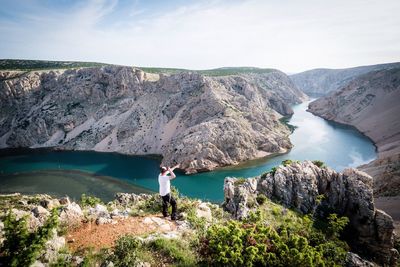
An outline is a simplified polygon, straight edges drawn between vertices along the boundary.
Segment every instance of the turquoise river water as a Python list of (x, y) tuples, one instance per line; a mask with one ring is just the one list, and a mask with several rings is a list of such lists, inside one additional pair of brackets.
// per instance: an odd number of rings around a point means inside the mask
[[(18, 192), (25, 193), (47, 193), (59, 196), (68, 195), (75, 199), (83, 193), (95, 195), (106, 201), (112, 199), (115, 192), (135, 192), (158, 191), (158, 185), (157, 177), (160, 161), (153, 158), (121, 155), (116, 153), (107, 153), (76, 151), (27, 150), (2, 153), (0, 160), (0, 193)], [(375, 147), (371, 141), (353, 128), (330, 122), (306, 112), (309, 101), (293, 107), (294, 114), (288, 123), (297, 127), (290, 138), (294, 146), (291, 151), (283, 155), (251, 161), (234, 167), (222, 168), (215, 171), (191, 175), (178, 174), (176, 179), (172, 183), (183, 195), (218, 202), (223, 201), (223, 179), (228, 176), (243, 177), (250, 177), (258, 175), (281, 163), (284, 159), (301, 160), (321, 160), (334, 169), (340, 171), (347, 167), (354, 167), (370, 161), (376, 158)]]

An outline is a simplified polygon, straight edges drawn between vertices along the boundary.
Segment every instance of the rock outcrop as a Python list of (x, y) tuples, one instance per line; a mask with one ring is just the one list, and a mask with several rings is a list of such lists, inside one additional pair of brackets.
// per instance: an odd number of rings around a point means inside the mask
[(187, 173), (210, 170), (220, 166), (236, 164), (242, 161), (285, 151), (291, 147), (289, 138), (290, 130), (278, 120), (281, 116), (293, 114), (289, 104), (300, 103), (306, 96), (296, 88), (287, 76), (281, 72), (275, 70), (265, 73), (211, 77), (192, 72), (185, 72), (170, 75), (146, 73), (139, 69), (116, 66), (65, 70), (24, 72), (10, 71), (0, 71), (0, 148), (11, 147), (50, 147), (73, 150), (91, 150), (135, 155), (158, 154), (163, 156), (163, 164), (172, 164), (178, 161)]
[(373, 140), (378, 149), (378, 159), (368, 164), (362, 166), (359, 168), (374, 177), (374, 189), (376, 195), (396, 195), (400, 194), (400, 122), (399, 118), (400, 110), (399, 100), (400, 98), (400, 68), (379, 71), (366, 74), (354, 80), (341, 89), (313, 102), (309, 106), (309, 111), (318, 116), (341, 123), (354, 126), (360, 131)]
[(373, 71), (386, 70), (400, 67), (400, 63), (390, 63), (388, 64), (383, 64), (366, 66), (362, 66), (353, 68), (339, 69), (316, 69), (310, 70), (296, 74), (291, 75), (290, 77), (297, 87), (307, 94), (311, 96), (322, 96), (339, 89), (360, 76)]
[(321, 168), (309, 161), (295, 163), (285, 166), (279, 166), (276, 171), (243, 181), (233, 178), (226, 178), (224, 186), (225, 201), (223, 206), (239, 219), (246, 217), (250, 209), (248, 203), (253, 203), (258, 194), (262, 194), (286, 206), (294, 209), (304, 214), (329, 215), (325, 213), (335, 213), (349, 218), (349, 223), (345, 236), (354, 251), (378, 263), (393, 266), (398, 258), (399, 254), (394, 248), (394, 229), (392, 217), (374, 207), (372, 185), (372, 178), (366, 173), (353, 169), (346, 169), (341, 174), (327, 167)]

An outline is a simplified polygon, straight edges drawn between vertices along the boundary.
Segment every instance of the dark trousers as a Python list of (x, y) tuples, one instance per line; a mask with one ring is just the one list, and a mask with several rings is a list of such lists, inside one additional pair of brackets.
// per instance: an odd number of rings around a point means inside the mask
[(162, 210), (163, 216), (166, 217), (168, 216), (168, 203), (170, 203), (172, 207), (172, 212), (171, 217), (172, 219), (176, 219), (177, 204), (175, 199), (170, 195), (172, 194), (168, 194), (164, 196), (161, 196), (163, 201)]

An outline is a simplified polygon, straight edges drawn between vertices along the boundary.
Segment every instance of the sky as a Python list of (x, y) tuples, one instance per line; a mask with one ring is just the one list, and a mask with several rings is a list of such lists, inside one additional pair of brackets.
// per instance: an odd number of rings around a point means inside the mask
[(244, 1), (234, 0), (226, 1), (218, 0), (210, 1), (174, 0), (170, 1), (136, 0), (0, 0), (0, 58), (82, 61), (90, 61), (135, 66), (170, 67), (192, 69), (207, 69), (231, 66), (251, 66), (265, 68), (276, 68), (291, 74), (319, 67), (342, 68), (400, 61), (400, 0), (252, 0)]

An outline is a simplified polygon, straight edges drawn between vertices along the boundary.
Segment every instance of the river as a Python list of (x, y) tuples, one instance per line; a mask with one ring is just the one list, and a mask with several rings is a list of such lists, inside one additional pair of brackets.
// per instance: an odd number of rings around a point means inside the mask
[[(59, 196), (68, 195), (77, 200), (82, 193), (95, 195), (106, 201), (112, 199), (115, 192), (146, 192), (146, 190), (157, 191), (158, 187), (157, 177), (158, 173), (159, 160), (147, 157), (126, 156), (115, 153), (104, 153), (80, 151), (65, 151), (32, 150), (0, 156), (0, 192), (5, 193), (17, 192), (26, 193), (47, 193)], [(290, 138), (294, 146), (289, 153), (273, 157), (255, 160), (237, 166), (224, 168), (215, 171), (191, 175), (178, 174), (176, 179), (172, 183), (183, 195), (218, 202), (223, 201), (223, 179), (228, 176), (243, 177), (250, 177), (258, 175), (281, 163), (284, 159), (301, 160), (321, 160), (334, 169), (340, 171), (347, 167), (354, 167), (368, 162), (376, 158), (376, 152), (375, 147), (371, 141), (353, 128), (324, 120), (306, 111), (309, 101), (293, 106), (294, 114), (288, 122), (296, 127)]]

